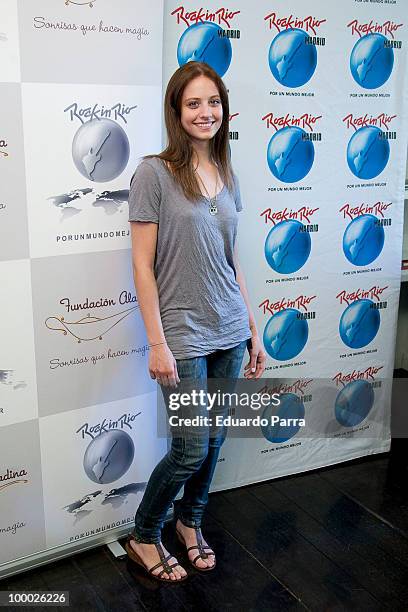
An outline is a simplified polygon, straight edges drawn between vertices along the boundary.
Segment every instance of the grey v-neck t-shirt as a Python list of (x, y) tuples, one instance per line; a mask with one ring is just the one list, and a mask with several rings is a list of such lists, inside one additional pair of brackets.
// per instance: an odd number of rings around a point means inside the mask
[(149, 158), (141, 162), (132, 178), (129, 197), (129, 221), (153, 222), (158, 224), (158, 232), (154, 272), (158, 289), (160, 314), (167, 344), (176, 359), (186, 359), (206, 355), (216, 351), (231, 348), (252, 336), (249, 327), (248, 312), (237, 282), (233, 258), (233, 250), (237, 233), (238, 213), (242, 208), (238, 181), (234, 175), (234, 192), (232, 194), (225, 185), (217, 197), (218, 214), (210, 215), (208, 199), (203, 197), (195, 203), (188, 200), (160, 158)]

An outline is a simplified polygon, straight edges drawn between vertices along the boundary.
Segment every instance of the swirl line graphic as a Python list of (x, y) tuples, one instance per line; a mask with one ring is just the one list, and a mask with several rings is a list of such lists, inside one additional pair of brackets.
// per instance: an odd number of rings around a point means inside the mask
[(10, 482), (0, 486), (0, 491), (1, 491), (10, 486), (17, 484), (24, 484), (28, 483), (28, 480), (24, 479), (19, 479), (21, 480), (16, 480), (12, 482)]
[(69, 5), (72, 4), (80, 6), (84, 6), (88, 5), (91, 9), (97, 0), (90, 0), (79, 2), (81, 1), (69, 0), (65, 0), (65, 5)]
[[(62, 317), (53, 316), (49, 317), (45, 320), (45, 326), (52, 331), (60, 331), (66, 336), (69, 334), (77, 339), (78, 343), (83, 341), (102, 340), (102, 337), (108, 333), (112, 329), (133, 312), (139, 308), (139, 306), (135, 306), (110, 316), (101, 318), (88, 315), (77, 321), (67, 321)], [(85, 326), (106, 322), (109, 321), (107, 329), (103, 331), (95, 334), (95, 328), (94, 326), (90, 328), (90, 337), (79, 335), (86, 333), (89, 328)]]

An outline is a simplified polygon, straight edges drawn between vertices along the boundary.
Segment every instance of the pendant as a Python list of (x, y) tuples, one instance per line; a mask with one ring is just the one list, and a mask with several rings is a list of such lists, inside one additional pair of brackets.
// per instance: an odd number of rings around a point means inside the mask
[(215, 198), (209, 200), (209, 213), (212, 215), (216, 215), (218, 212), (217, 203), (216, 205), (216, 200)]

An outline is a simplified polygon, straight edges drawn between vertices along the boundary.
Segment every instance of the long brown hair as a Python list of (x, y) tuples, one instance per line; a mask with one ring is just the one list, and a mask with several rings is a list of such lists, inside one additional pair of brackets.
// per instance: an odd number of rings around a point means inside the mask
[(233, 181), (229, 147), (229, 103), (227, 90), (220, 76), (206, 63), (193, 61), (185, 64), (172, 75), (167, 86), (164, 103), (164, 116), (168, 139), (167, 147), (159, 154), (145, 157), (157, 157), (167, 162), (174, 177), (181, 187), (187, 198), (195, 201), (202, 196), (193, 166), (193, 146), (189, 137), (181, 125), (181, 103), (184, 90), (190, 81), (199, 76), (204, 76), (212, 80), (218, 89), (222, 105), (223, 113), (222, 123), (216, 134), (210, 141), (210, 159), (217, 165), (223, 183), (232, 191)]

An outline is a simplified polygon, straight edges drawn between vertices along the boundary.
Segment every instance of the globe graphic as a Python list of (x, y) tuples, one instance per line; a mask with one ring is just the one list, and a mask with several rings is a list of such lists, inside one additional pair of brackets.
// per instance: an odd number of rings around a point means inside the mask
[(347, 149), (347, 159), (348, 165), (352, 173), (357, 177), (363, 179), (372, 179), (381, 173), (386, 166), (389, 159), (390, 151), (390, 146), (388, 141), (384, 137), (382, 130), (375, 126), (365, 126), (356, 131), (350, 139)]
[(306, 263), (311, 251), (311, 240), (309, 232), (305, 232), (305, 226), (300, 222), (296, 220), (287, 220), (279, 223), (271, 229), (266, 239), (264, 248), (266, 260), (273, 270), (281, 274), (290, 274), (300, 269)]
[(232, 47), (229, 39), (222, 36), (223, 30), (220, 26), (212, 22), (205, 22), (192, 25), (186, 29), (180, 38), (177, 50), (177, 58), (180, 67), (190, 61), (196, 61), (208, 63), (221, 77), (226, 73), (230, 65), (232, 57)]
[(353, 78), (359, 85), (367, 89), (373, 89), (382, 86), (389, 78), (393, 69), (394, 59), (394, 53), (392, 48), (386, 46), (387, 38), (383, 35), (379, 33), (374, 33), (363, 36), (356, 42), (350, 56), (350, 67)]
[(304, 404), (298, 396), (292, 393), (280, 394), (280, 406), (267, 406), (263, 412), (262, 417), (268, 420), (270, 424), (261, 427), (262, 433), (266, 439), (273, 443), (281, 443), (286, 441), (295, 436), (301, 427), (298, 425), (281, 425), (278, 423), (272, 425), (270, 421), (271, 417), (275, 415), (282, 419), (303, 419), (305, 416), (305, 411)]
[(335, 417), (340, 424), (346, 427), (353, 427), (359, 424), (366, 418), (372, 407), (374, 402), (374, 391), (369, 382), (361, 380), (356, 380), (349, 383), (339, 392), (335, 401)]
[(286, 127), (276, 132), (270, 140), (267, 151), (267, 159), (270, 170), (275, 177), (282, 182), (291, 183), (301, 180), (308, 174), (313, 164), (314, 158), (314, 147), (311, 141), (305, 140), (306, 132), (297, 126)]
[(306, 43), (308, 36), (306, 32), (297, 28), (282, 31), (274, 38), (270, 46), (269, 53), (269, 64), (272, 74), (279, 83), (287, 87), (295, 88), (303, 85), (309, 81), (314, 73), (317, 65), (317, 53), (315, 45)]
[(288, 308), (273, 315), (266, 324), (263, 335), (263, 342), (266, 350), (271, 357), (279, 361), (283, 361), (291, 359), (300, 353), (306, 344), (308, 337), (308, 325), (307, 321), (301, 318), (301, 313), (296, 309)]
[(343, 240), (343, 250), (346, 257), (354, 266), (363, 266), (372, 263), (381, 253), (384, 243), (385, 236), (384, 231), (377, 218), (371, 214), (365, 214), (352, 220), (347, 227), (344, 233)]
[(120, 125), (111, 119), (103, 118), (89, 121), (83, 124), (75, 134), (72, 145), (72, 157), (78, 171), (86, 178), (95, 182), (106, 182), (114, 179), (120, 175), (126, 167), (129, 159), (130, 151), (129, 142), (126, 133)]
[(355, 349), (363, 347), (369, 344), (375, 337), (378, 331), (380, 324), (380, 315), (378, 310), (374, 307), (374, 303), (368, 299), (360, 299), (352, 303), (346, 308), (341, 317), (339, 327), (340, 336), (343, 342), (351, 348)]
[(135, 451), (133, 442), (130, 436), (122, 430), (112, 429), (99, 435), (91, 441), (85, 453), (83, 463), (86, 474), (93, 482), (100, 484), (106, 484), (117, 480), (125, 474), (131, 465), (133, 460)]

